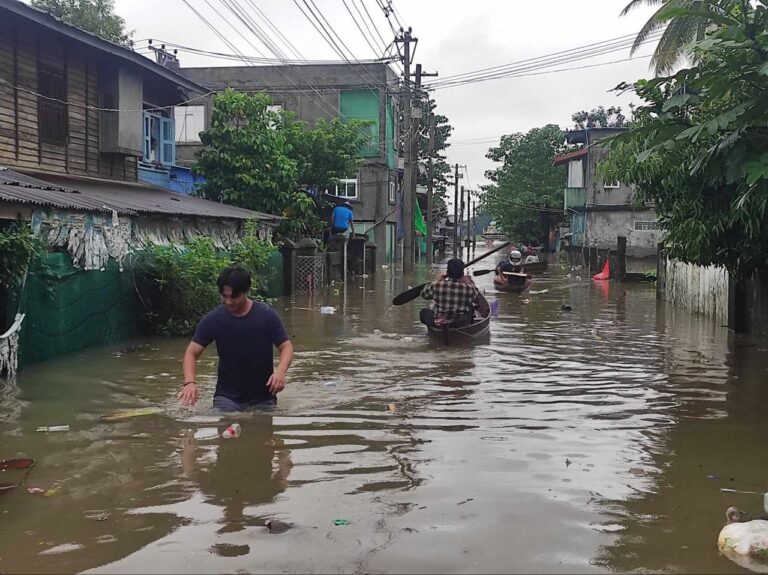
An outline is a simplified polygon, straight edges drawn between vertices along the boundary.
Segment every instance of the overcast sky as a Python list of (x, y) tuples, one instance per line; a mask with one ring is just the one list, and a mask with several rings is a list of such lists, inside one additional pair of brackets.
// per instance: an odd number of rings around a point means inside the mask
[[(442, 77), (537, 57), (637, 32), (651, 12), (642, 8), (623, 18), (619, 14), (627, 0), (541, 0), (537, 2), (518, 0), (392, 0), (402, 25), (413, 27), (413, 35), (420, 39), (414, 60), (428, 71), (437, 71)], [(552, 123), (568, 128), (573, 111), (620, 104), (628, 113), (629, 95), (618, 96), (610, 90), (621, 82), (649, 76), (647, 55), (653, 46), (642, 48), (634, 60), (602, 66), (516, 78), (501, 79), (439, 90), (434, 93), (439, 112), (447, 116), (455, 128), (447, 159), (452, 163), (467, 164), (470, 184), (475, 187), (486, 182), (483, 173), (493, 165), (484, 157), (491, 143), (469, 144), (467, 140), (488, 139)], [(116, 0), (116, 10), (134, 32), (137, 48), (147, 44), (139, 40), (151, 38), (218, 52), (232, 52), (181, 0)], [(292, 0), (238, 0), (242, 6), (260, 8), (307, 59), (339, 59)], [(347, 11), (342, 0), (314, 0), (358, 60), (375, 56)], [(188, 0), (247, 55), (259, 55), (211, 7), (227, 15), (221, 0)], [(354, 13), (365, 4), (387, 43), (394, 36), (376, 0), (345, 0)], [(555, 66), (556, 70), (629, 59), (628, 49), (598, 58)], [(234, 65), (239, 63), (182, 53), (182, 66)], [(273, 56), (255, 37), (248, 36), (264, 55)], [(228, 21), (239, 24), (230, 13)]]

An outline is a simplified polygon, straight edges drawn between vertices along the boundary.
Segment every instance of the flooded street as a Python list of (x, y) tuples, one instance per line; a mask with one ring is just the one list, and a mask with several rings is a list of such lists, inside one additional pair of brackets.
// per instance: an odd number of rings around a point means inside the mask
[[(418, 319), (419, 301), (393, 309), (391, 296), (429, 277), (424, 269), (408, 283), (386, 271), (314, 297), (283, 298), (275, 303), (298, 352), (275, 410), (220, 419), (209, 411), (215, 382), (215, 350), (208, 349), (201, 361), (202, 400), (193, 411), (175, 402), (182, 378), (180, 361), (187, 340), (158, 338), (135, 343), (136, 347), (96, 349), (27, 369), (19, 375), (19, 395), (0, 401), (0, 458), (33, 457), (37, 464), (29, 471), (4, 471), (0, 482), (24, 484), (0, 495), (0, 573), (437, 572), (648, 572), (742, 573), (746, 570), (718, 554), (716, 539), (730, 504), (759, 514), (761, 496), (721, 492), (721, 488), (765, 492), (768, 388), (768, 343), (734, 335), (711, 321), (657, 303), (653, 285), (592, 284), (555, 265), (522, 296), (494, 292), (491, 274), (476, 279), (490, 301), (501, 300), (489, 341), (473, 346), (447, 346), (428, 340)], [(217, 425), (219, 432), (236, 419), (244, 430), (238, 439), (195, 440), (193, 432)], [(141, 407), (161, 407), (163, 412), (105, 423), (99, 416)], [(49, 425), (70, 425), (70, 431), (45, 433), (34, 430)], [(320, 315), (323, 304), (337, 307), (336, 315)], [(494, 255), (475, 269), (493, 267)], [(28, 486), (48, 491), (30, 495)]]

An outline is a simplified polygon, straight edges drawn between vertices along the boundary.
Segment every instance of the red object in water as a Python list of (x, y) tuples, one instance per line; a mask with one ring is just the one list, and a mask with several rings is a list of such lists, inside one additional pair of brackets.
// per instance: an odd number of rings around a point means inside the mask
[(606, 261), (602, 271), (591, 278), (594, 280), (598, 280), (602, 281), (606, 280), (610, 280), (610, 265), (609, 261)]

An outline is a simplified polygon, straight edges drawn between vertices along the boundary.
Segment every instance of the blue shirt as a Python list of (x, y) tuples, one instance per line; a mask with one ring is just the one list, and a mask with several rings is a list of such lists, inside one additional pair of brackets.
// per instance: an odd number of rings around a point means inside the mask
[(353, 211), (345, 206), (341, 205), (336, 207), (335, 207), (332, 213), (332, 226), (335, 230), (346, 231), (349, 227), (350, 223), (353, 219)]
[(289, 339), (288, 335), (277, 313), (268, 305), (254, 301), (250, 312), (242, 317), (235, 317), (222, 304), (204, 316), (198, 325), (192, 340), (205, 347), (215, 340), (219, 357), (218, 380), (215, 395), (220, 395), (239, 403), (247, 403), (261, 401), (273, 397), (266, 385), (273, 372), (273, 347), (277, 347)]

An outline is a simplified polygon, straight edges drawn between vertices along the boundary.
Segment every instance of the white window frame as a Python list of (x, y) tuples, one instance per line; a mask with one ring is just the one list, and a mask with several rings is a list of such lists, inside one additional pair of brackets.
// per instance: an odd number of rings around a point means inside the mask
[(603, 184), (603, 188), (606, 189), (616, 189), (620, 188), (620, 182), (618, 181), (612, 181), (610, 182), (604, 182)]
[(634, 221), (633, 230), (640, 232), (645, 232), (656, 231), (660, 229), (658, 221)]
[[(358, 181), (357, 176), (353, 178), (345, 178), (338, 181), (335, 187), (335, 196), (338, 197), (348, 199), (358, 199)], [(350, 187), (352, 191), (350, 194)]]
[(395, 203), (397, 200), (396, 189), (396, 185), (394, 181), (389, 181), (388, 190), (388, 199), (389, 203)]

